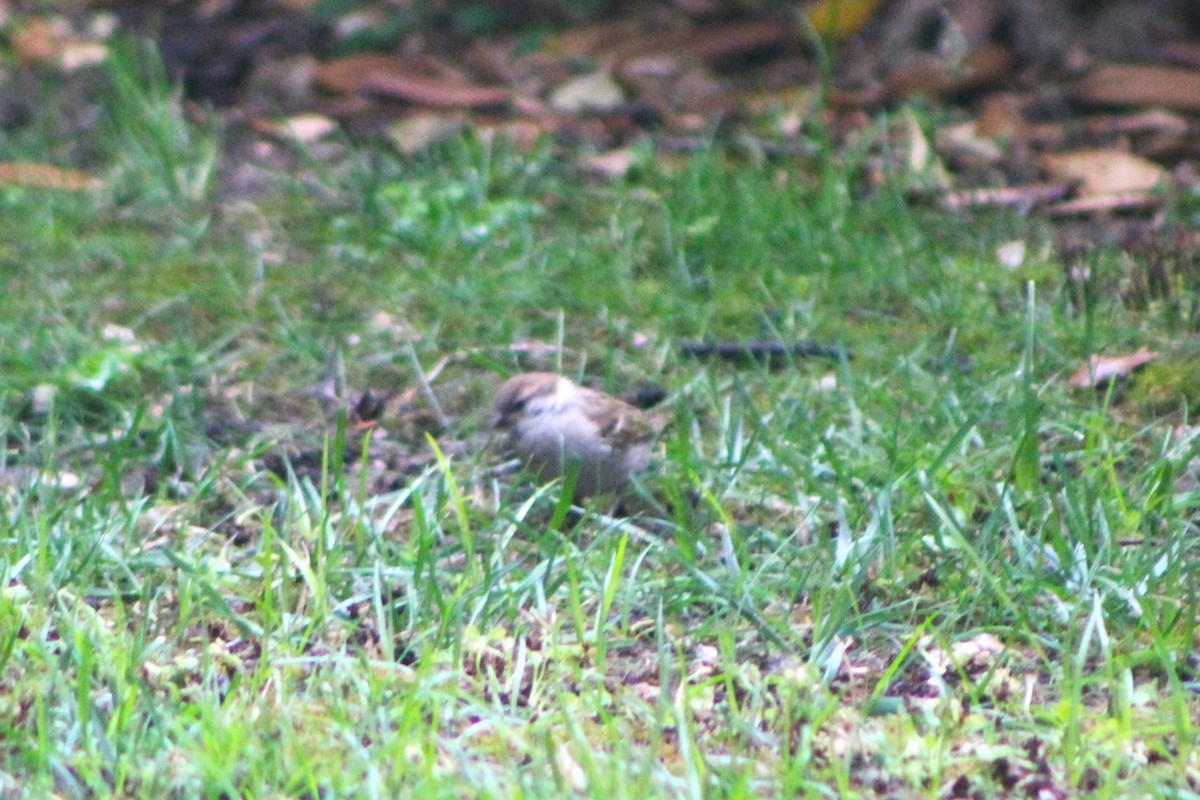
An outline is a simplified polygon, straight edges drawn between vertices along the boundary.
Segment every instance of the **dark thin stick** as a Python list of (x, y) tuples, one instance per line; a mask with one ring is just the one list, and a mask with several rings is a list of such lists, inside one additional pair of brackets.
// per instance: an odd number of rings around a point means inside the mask
[(820, 357), (839, 361), (852, 358), (852, 354), (844, 347), (811, 341), (785, 342), (774, 340), (743, 342), (690, 342), (679, 345), (682, 357), (700, 360), (713, 358), (736, 363), (755, 361), (762, 362), (772, 366), (779, 366), (792, 359), (806, 357)]
[(1019, 208), (1036, 206), (1060, 200), (1068, 195), (1074, 187), (1069, 181), (1049, 184), (1033, 184), (1010, 187), (973, 189), (949, 192), (943, 200), (950, 210), (961, 210), (975, 207), (992, 206)]

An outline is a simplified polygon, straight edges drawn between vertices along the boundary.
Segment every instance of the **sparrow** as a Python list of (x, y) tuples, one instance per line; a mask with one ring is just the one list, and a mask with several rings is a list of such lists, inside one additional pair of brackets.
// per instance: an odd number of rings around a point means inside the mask
[(574, 492), (576, 500), (599, 494), (619, 494), (632, 476), (647, 467), (656, 430), (649, 419), (637, 408), (605, 393), (581, 386), (557, 374), (542, 372), (517, 374), (503, 383), (496, 392), (492, 428), (508, 433), (511, 450), (542, 480), (551, 480), (578, 469)]

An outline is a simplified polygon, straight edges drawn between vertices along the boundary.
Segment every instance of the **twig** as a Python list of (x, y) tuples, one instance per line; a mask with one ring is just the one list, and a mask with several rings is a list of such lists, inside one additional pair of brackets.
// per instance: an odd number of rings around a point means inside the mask
[(962, 190), (948, 193), (944, 199), (945, 206), (951, 210), (963, 210), (968, 208), (993, 206), (1019, 208), (1041, 205), (1062, 199), (1072, 190), (1073, 184), (1069, 182), (1030, 184), (1021, 186)]
[(791, 359), (801, 357), (821, 357), (840, 361), (853, 357), (845, 347), (810, 341), (786, 342), (774, 340), (743, 342), (693, 342), (680, 344), (680, 353), (683, 357), (701, 360), (711, 358), (732, 362), (760, 361), (772, 366), (778, 366)]

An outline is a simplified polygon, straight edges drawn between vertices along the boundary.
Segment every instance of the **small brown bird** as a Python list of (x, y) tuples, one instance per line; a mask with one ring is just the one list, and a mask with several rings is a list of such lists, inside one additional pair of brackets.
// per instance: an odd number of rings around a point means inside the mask
[(646, 467), (656, 431), (645, 415), (636, 408), (612, 396), (578, 385), (566, 378), (553, 373), (533, 372), (516, 375), (503, 383), (496, 392), (492, 427), (508, 433), (512, 449), (543, 481), (556, 478), (577, 467), (579, 471), (575, 486), (575, 498), (582, 498), (596, 494), (617, 493), (628, 483), (630, 477)]

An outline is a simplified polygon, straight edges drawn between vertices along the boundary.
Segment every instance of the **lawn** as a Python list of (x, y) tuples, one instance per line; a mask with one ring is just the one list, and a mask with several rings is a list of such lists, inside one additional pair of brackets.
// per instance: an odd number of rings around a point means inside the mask
[[(1196, 797), (1200, 792), (1197, 602), (1199, 433), (1188, 412), (1200, 389), (1189, 371), (1197, 289), (1182, 263), (1153, 291), (1140, 261), (1104, 244), (1065, 256), (1050, 226), (1031, 217), (942, 212), (888, 148), (889, 118), (855, 147), (834, 146), (814, 124), (809, 157), (768, 158), (714, 143), (686, 157), (653, 152), (620, 182), (589, 177), (552, 141), (528, 151), (469, 133), (415, 159), (349, 139), (321, 157), (296, 147), (293, 170), (262, 171), (252, 192), (229, 188), (234, 170), (212, 121), (185, 115), (172, 88), (125, 54), (99, 79), (96, 121), (69, 147), (49, 101), (43, 119), (0, 135), (0, 161), (72, 162), (100, 180), (87, 192), (8, 183), (0, 190), (0, 797), (1066, 797)], [(487, 426), (493, 387), (523, 369), (556, 369), (618, 395), (651, 383), (671, 421), (622, 516), (599, 504), (573, 512), (557, 490), (506, 471)], [(849, 352), (772, 364), (686, 359), (681, 344), (817, 341)], [(1099, 390), (1072, 388), (1066, 379), (1094, 353), (1123, 354), (1144, 346), (1162, 354), (1145, 372)], [(1166, 224), (1184, 229), (1195, 211), (1181, 200)], [(1025, 255), (1015, 267), (996, 253), (1015, 242)]]

